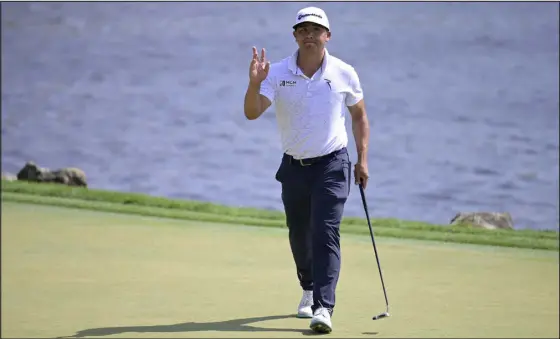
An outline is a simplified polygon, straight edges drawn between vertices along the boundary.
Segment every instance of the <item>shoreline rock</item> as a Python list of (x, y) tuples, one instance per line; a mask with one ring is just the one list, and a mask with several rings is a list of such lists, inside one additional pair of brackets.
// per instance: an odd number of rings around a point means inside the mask
[(38, 166), (32, 161), (28, 161), (22, 169), (17, 174), (16, 179), (22, 181), (49, 183), (57, 183), (70, 186), (87, 187), (87, 180), (85, 172), (78, 168), (70, 167), (53, 170), (46, 168), (42, 168)]
[(451, 219), (450, 223), (451, 225), (466, 224), (470, 225), (474, 227), (488, 229), (514, 229), (513, 220), (509, 212), (461, 212), (457, 214)]

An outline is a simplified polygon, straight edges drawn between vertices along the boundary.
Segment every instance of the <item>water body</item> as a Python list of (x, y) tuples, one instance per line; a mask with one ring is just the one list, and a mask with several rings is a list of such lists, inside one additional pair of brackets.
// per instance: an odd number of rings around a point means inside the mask
[[(270, 60), (278, 61), (296, 49), (290, 29), (296, 12), (306, 3), (26, 3), (2, 3), (2, 171), (17, 172), (28, 159), (50, 168), (77, 166), (87, 171), (90, 187), (189, 199), (198, 199), (222, 204), (282, 210), (279, 186), (274, 177), (282, 154), (273, 108), (257, 121), (246, 121), (242, 109), (252, 45), (267, 48)], [(446, 224), (459, 211), (510, 211), (517, 228), (558, 229), (559, 225), (559, 65), (558, 3), (397, 3), (313, 3), (328, 11), (334, 33), (328, 51), (353, 65), (361, 77), (372, 127), (369, 160), (371, 180), (367, 192), (372, 217), (392, 217)], [(358, 189), (354, 187), (344, 213), (348, 216), (364, 216)], [(350, 133), (352, 160), (356, 159), (354, 142)]]

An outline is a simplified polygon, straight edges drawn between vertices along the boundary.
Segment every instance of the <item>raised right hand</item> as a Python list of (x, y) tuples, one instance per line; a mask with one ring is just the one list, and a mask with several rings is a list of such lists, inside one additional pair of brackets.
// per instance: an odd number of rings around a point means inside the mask
[(269, 70), (270, 66), (270, 62), (266, 60), (265, 51), (264, 47), (261, 51), (261, 56), (259, 60), (259, 58), (256, 47), (252, 48), (253, 53), (253, 57), (250, 66), (249, 77), (250, 83), (260, 85), (261, 82), (265, 80), (268, 75)]

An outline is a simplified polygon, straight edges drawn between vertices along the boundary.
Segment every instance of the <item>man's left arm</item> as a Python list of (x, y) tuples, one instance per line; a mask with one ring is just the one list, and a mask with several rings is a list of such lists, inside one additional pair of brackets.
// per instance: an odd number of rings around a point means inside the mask
[(369, 122), (365, 106), (365, 103), (362, 89), (359, 78), (356, 72), (353, 70), (350, 77), (350, 85), (351, 91), (346, 99), (346, 104), (350, 113), (352, 122), (352, 129), (357, 151), (357, 161), (354, 172), (355, 180), (356, 184), (362, 183), (363, 187), (366, 188), (369, 176), (368, 171), (368, 157), (369, 135)]

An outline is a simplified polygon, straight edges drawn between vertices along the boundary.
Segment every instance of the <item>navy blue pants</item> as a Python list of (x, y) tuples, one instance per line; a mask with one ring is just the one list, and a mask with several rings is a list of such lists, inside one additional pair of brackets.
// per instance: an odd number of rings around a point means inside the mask
[(276, 174), (276, 180), (282, 184), (282, 199), (285, 211), (291, 249), (300, 285), (304, 290), (313, 290), (314, 300), (313, 310), (320, 306), (330, 309), (332, 314), (335, 304), (335, 292), (339, 277), (341, 264), (340, 235), (339, 230), (345, 204), (350, 193), (351, 165), (347, 149), (344, 148), (321, 158), (299, 161), (284, 153), (279, 169)]

